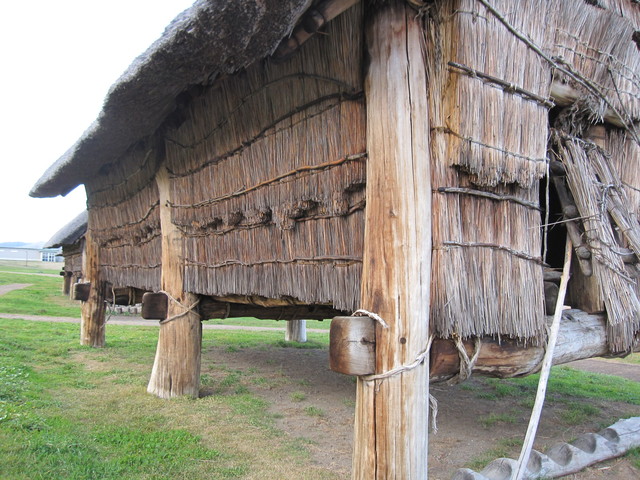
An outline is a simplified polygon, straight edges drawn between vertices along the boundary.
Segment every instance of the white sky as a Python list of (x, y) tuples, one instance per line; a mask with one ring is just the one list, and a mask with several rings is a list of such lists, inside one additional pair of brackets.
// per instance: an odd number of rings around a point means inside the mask
[(50, 165), (72, 146), (97, 116), (108, 89), (133, 60), (161, 35), (164, 29), (176, 15), (191, 5), (194, 0), (7, 0), (0, 2), (0, 242), (15, 241), (31, 242), (46, 241), (85, 208), (85, 194), (82, 185), (65, 197), (49, 199), (34, 199), (27, 196), (30, 189)]

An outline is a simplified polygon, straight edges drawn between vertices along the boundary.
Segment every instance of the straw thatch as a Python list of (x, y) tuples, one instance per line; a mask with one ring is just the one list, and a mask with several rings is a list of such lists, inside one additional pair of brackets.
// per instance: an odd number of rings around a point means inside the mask
[(45, 248), (55, 248), (73, 245), (76, 244), (85, 233), (87, 228), (87, 223), (88, 215), (86, 210), (85, 210), (54, 234), (45, 244)]
[(606, 8), (585, 5), (581, 8), (576, 8), (576, 2), (554, 0), (554, 35), (551, 54), (561, 59), (561, 63), (586, 80), (587, 85), (578, 83), (560, 72), (556, 72), (558, 78), (571, 84), (582, 92), (581, 96), (589, 99), (589, 104), (594, 120), (601, 119), (606, 109), (612, 109), (620, 115), (625, 123), (640, 120), (640, 61), (637, 29), (639, 25), (640, 16), (638, 4), (630, 0), (606, 0), (598, 3)]
[(88, 212), (85, 210), (57, 232), (45, 243), (45, 248), (53, 248), (62, 247), (62, 254), (65, 262), (63, 270), (75, 279), (82, 278), (82, 258), (83, 238), (87, 229)]
[[(429, 64), (432, 135), (433, 230), (432, 319), (435, 333), (440, 336), (505, 335), (534, 340), (542, 339), (545, 335), (538, 181), (546, 172), (546, 134), (550, 104), (547, 100), (550, 83), (550, 67), (537, 59), (535, 53), (519, 42), (478, 1), (464, 0), (459, 2), (441, 2), (431, 12), (426, 50)], [(533, 39), (543, 42), (547, 11), (533, 2), (512, 13), (512, 20)], [(473, 37), (473, 42), (460, 40)], [(500, 2), (500, 6), (507, 7), (507, 2)]]
[(120, 287), (134, 287), (145, 290), (158, 290), (160, 285), (161, 247), (158, 193), (154, 178), (157, 167), (159, 154), (155, 145), (143, 143), (115, 162), (103, 167), (100, 175), (87, 182), (86, 187), (90, 212), (88, 225), (93, 237), (100, 246), (100, 263), (103, 280)]
[[(345, 312), (358, 307), (363, 246), (366, 175), (364, 77), (367, 62), (364, 47), (365, 6), (359, 4), (332, 21), (288, 58), (269, 57), (309, 7), (325, 4), (303, 0), (255, 2), (200, 1), (171, 25), (164, 36), (145, 53), (111, 90), (97, 123), (35, 184), (33, 196), (60, 195), (85, 182), (89, 200), (89, 231), (99, 245), (103, 279), (115, 285), (152, 290), (160, 289), (161, 249), (160, 206), (155, 176), (160, 165), (169, 171), (171, 219), (184, 238), (184, 289), (190, 293), (250, 301), (330, 305)], [(539, 344), (546, 335), (543, 280), (545, 220), (545, 183), (550, 116), (562, 131), (553, 138), (585, 137), (591, 125), (608, 115), (628, 131), (609, 131), (606, 138), (611, 170), (628, 183), (616, 199), (617, 215), (632, 200), (637, 216), (640, 182), (635, 178), (638, 138), (632, 123), (640, 117), (638, 24), (640, 20), (637, 4), (624, 0), (577, 1), (531, 0), (514, 3), (508, 0), (439, 0), (424, 9), (431, 147), (433, 225), (432, 326), (436, 336), (508, 336)], [(607, 252), (592, 284), (594, 305), (611, 315), (611, 348), (625, 350), (639, 327), (635, 314), (635, 285), (610, 273), (629, 270)], [(573, 185), (585, 192), (580, 207), (589, 212), (601, 192), (591, 186), (593, 172), (582, 165), (570, 174)], [(593, 234), (591, 248), (615, 244), (631, 248), (634, 239), (621, 239), (603, 220), (587, 227)], [(580, 139), (553, 144), (561, 156), (594, 161), (594, 154)], [(553, 87), (562, 83), (570, 92), (567, 110), (554, 109)], [(605, 304), (608, 288), (623, 290)], [(562, 253), (562, 238), (547, 247)], [(623, 213), (617, 221), (632, 222), (638, 219)]]
[(302, 13), (309, 7), (311, 0), (265, 0), (260, 2), (231, 0), (197, 0), (192, 7), (181, 14), (168, 26), (161, 38), (149, 47), (147, 51), (138, 57), (110, 90), (98, 118), (69, 150), (49, 168), (32, 189), (31, 195), (38, 197), (65, 195), (77, 185), (85, 182), (105, 164), (111, 163), (125, 153), (132, 145), (152, 134), (180, 103), (180, 94), (193, 85), (209, 84), (219, 75), (235, 72), (270, 54), (291, 30)]
[(357, 309), (363, 241), (365, 164), (365, 125), (361, 70), (352, 66), (362, 64), (362, 8), (356, 7), (330, 23), (325, 36), (312, 39), (288, 62), (267, 65), (257, 64), (243, 72), (223, 80), (190, 104), (181, 127), (167, 132), (167, 165), (172, 177), (172, 218), (185, 235), (187, 248), (185, 288), (193, 292), (217, 296), (239, 293), (270, 298), (291, 297), (306, 303), (329, 303), (342, 310)]
[(608, 341), (612, 351), (628, 351), (633, 345), (634, 333), (640, 331), (640, 302), (636, 289), (637, 279), (630, 276), (625, 266), (622, 256), (624, 248), (628, 246), (637, 256), (640, 252), (640, 225), (637, 219), (627, 208), (628, 202), (618, 174), (612, 166), (606, 153), (594, 144), (553, 131), (552, 144), (558, 157), (564, 164), (567, 171), (567, 180), (584, 226), (584, 240), (593, 254), (593, 274), (600, 288), (608, 319)]

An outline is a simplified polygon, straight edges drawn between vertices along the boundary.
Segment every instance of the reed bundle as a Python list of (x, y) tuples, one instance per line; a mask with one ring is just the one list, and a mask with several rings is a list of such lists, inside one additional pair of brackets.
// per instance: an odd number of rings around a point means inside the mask
[[(476, 1), (464, 0), (458, 2), (440, 2), (431, 12), (426, 49), (430, 82), (430, 110), (432, 126), (432, 179), (433, 187), (432, 328), (437, 336), (503, 335), (520, 338), (535, 343), (545, 336), (538, 181), (546, 172), (546, 150), (549, 101), (550, 67), (542, 62)], [(537, 42), (544, 43), (547, 11), (535, 2), (526, 2), (514, 10), (509, 2), (497, 2), (499, 7), (510, 12), (510, 20)]]
[(357, 7), (331, 22), (325, 36), (308, 41), (292, 59), (284, 63), (258, 63), (238, 74), (219, 81), (208, 91), (193, 100), (185, 113), (185, 123), (167, 134), (166, 151), (167, 165), (172, 177), (172, 220), (184, 233), (186, 244), (185, 290), (216, 297), (231, 294), (258, 295), (270, 298), (289, 296), (308, 303), (331, 304), (342, 310), (357, 309), (363, 244), (365, 165), (365, 125), (361, 64), (362, 54), (361, 7)]
[(601, 97), (590, 95), (593, 114), (601, 118), (610, 103), (622, 116), (625, 123), (640, 120), (640, 58), (637, 29), (640, 22), (639, 8), (632, 1), (616, 0), (608, 0), (601, 2), (605, 9), (583, 3), (577, 9), (575, 3), (558, 0), (553, 0), (553, 22), (555, 33), (551, 50), (552, 55), (560, 57), (565, 65), (591, 82), (602, 93)]
[(628, 206), (637, 219), (640, 219), (640, 169), (638, 168), (637, 159), (640, 159), (640, 147), (627, 131), (615, 129), (606, 129), (602, 126), (591, 128), (588, 133), (587, 138), (595, 143), (603, 149), (607, 154), (612, 167), (617, 173), (620, 179), (623, 191), (628, 201)]
[(566, 167), (568, 184), (583, 222), (585, 240), (593, 255), (593, 272), (601, 292), (608, 318), (608, 341), (612, 352), (626, 352), (632, 347), (634, 336), (640, 329), (640, 303), (636, 286), (637, 280), (629, 276), (622, 257), (624, 247), (629, 246), (637, 256), (640, 251), (640, 226), (637, 220), (626, 207), (628, 203), (617, 172), (612, 167), (605, 153), (594, 144), (566, 135), (554, 130), (552, 137), (552, 144), (556, 153)]
[[(435, 87), (432, 96), (442, 103), (435, 112), (432, 129), (436, 138), (443, 137), (447, 145), (446, 156), (438, 158), (447, 165), (458, 167), (469, 174), (474, 184), (491, 187), (501, 184), (515, 183), (525, 188), (533, 186), (546, 172), (546, 137), (540, 133), (547, 127), (548, 102), (550, 67), (540, 62), (536, 54), (516, 38), (476, 0), (462, 0), (458, 2), (440, 2), (434, 11), (427, 31), (432, 37), (425, 51), (431, 59), (430, 85)], [(535, 41), (544, 42), (547, 10), (534, 2), (526, 2), (513, 9), (510, 2), (498, 2), (497, 6), (509, 11), (514, 25), (522, 29)], [(500, 79), (501, 83), (486, 81), (491, 77)]]

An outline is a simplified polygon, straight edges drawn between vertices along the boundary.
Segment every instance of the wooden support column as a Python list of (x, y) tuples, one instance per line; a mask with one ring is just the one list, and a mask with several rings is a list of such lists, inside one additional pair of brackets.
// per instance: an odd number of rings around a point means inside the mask
[(99, 261), (99, 246), (93, 237), (91, 230), (89, 228), (85, 236), (85, 245), (83, 251), (82, 261), (84, 280), (90, 283), (89, 298), (82, 304), (81, 315), (81, 345), (96, 347), (103, 347), (105, 344), (105, 295), (106, 291), (105, 282), (101, 280)]
[(63, 286), (62, 291), (63, 295), (70, 295), (71, 288), (72, 274), (71, 272), (63, 271)]
[[(362, 275), (361, 308), (380, 315), (390, 327), (384, 328), (378, 324), (376, 328), (376, 372), (380, 373), (411, 364), (426, 348), (429, 330), (431, 235), (431, 193), (429, 159), (429, 129), (425, 64), (422, 51), (424, 30), (418, 15), (403, 0), (382, 3), (368, 18), (366, 39), (370, 60), (365, 85), (367, 108), (367, 175), (365, 240)], [(372, 381), (358, 376), (352, 478), (362, 480), (381, 479), (427, 479), (428, 413), (429, 366), (426, 361), (414, 368), (381, 380)]]
[(285, 341), (287, 341), (303, 343), (307, 341), (306, 324), (306, 320), (302, 319), (303, 320), (290, 320), (286, 322), (286, 326)]
[(155, 360), (147, 391), (162, 398), (168, 398), (185, 395), (199, 396), (201, 357), (202, 327), (197, 308), (191, 311), (187, 309), (196, 303), (198, 296), (183, 290), (184, 260), (184, 239), (179, 229), (172, 223), (169, 202), (171, 195), (169, 174), (162, 166), (156, 176), (160, 202), (160, 217), (162, 233), (162, 272), (161, 279), (162, 289), (170, 295), (167, 311), (167, 319), (161, 323)]

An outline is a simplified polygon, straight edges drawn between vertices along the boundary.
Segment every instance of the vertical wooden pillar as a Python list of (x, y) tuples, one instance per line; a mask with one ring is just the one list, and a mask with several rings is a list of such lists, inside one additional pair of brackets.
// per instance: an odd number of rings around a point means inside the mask
[(70, 295), (71, 288), (72, 274), (72, 273), (67, 271), (63, 271), (64, 274), (63, 279), (63, 286), (62, 291), (63, 295)]
[(285, 341), (287, 341), (303, 343), (307, 341), (306, 326), (306, 320), (290, 320), (286, 322), (286, 326)]
[[(199, 393), (201, 360), (202, 327), (199, 315), (193, 311), (188, 311), (186, 307), (193, 305), (199, 297), (183, 290), (184, 260), (184, 239), (182, 234), (171, 221), (171, 213), (168, 203), (171, 197), (169, 174), (162, 166), (156, 177), (160, 202), (160, 217), (162, 233), (162, 289), (171, 296), (168, 306), (167, 322), (161, 324), (155, 360), (147, 390), (158, 397), (165, 398), (187, 395), (197, 397)], [(174, 321), (170, 319), (179, 315)]]
[[(431, 235), (431, 200), (427, 90), (423, 52), (423, 27), (415, 12), (403, 0), (384, 2), (368, 19), (366, 39), (370, 60), (365, 82), (367, 106), (367, 175), (365, 241), (362, 276), (361, 307), (382, 317), (390, 327), (376, 326), (376, 373), (382, 373), (412, 363), (427, 345), (429, 329)], [(381, 380), (358, 377), (352, 478), (362, 480), (381, 479), (427, 479), (428, 413), (428, 364), (424, 362), (417, 367)]]
[(93, 237), (91, 230), (89, 228), (85, 236), (85, 245), (83, 251), (82, 261), (84, 278), (85, 281), (90, 282), (91, 286), (88, 300), (82, 304), (81, 317), (81, 345), (85, 345), (95, 347), (103, 347), (105, 344), (105, 283), (101, 279), (99, 261), (99, 246)]

